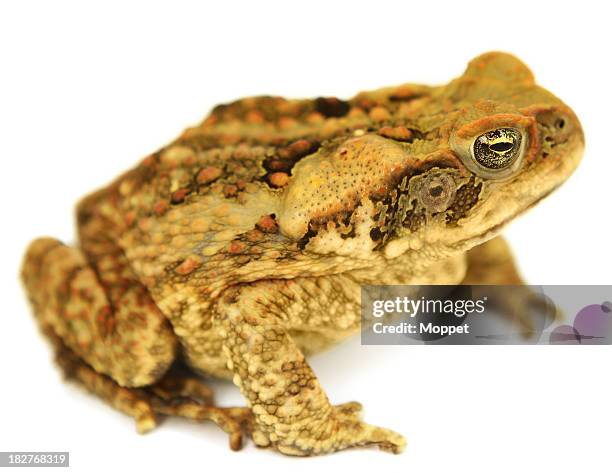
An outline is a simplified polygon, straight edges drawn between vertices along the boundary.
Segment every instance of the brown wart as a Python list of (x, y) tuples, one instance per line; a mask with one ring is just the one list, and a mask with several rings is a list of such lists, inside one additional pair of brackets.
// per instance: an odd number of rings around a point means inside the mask
[(314, 107), (315, 111), (327, 118), (334, 117), (342, 117), (348, 114), (350, 107), (349, 103), (335, 97), (320, 97), (314, 100)]
[(389, 95), (389, 100), (392, 102), (407, 102), (412, 101), (416, 99), (424, 97), (426, 94), (420, 92), (413, 88), (403, 87), (399, 87), (394, 94)]
[(288, 242), (284, 236), (280, 234), (278, 225), (275, 214), (261, 215), (251, 230), (236, 235), (234, 239), (227, 244), (224, 251), (224, 257), (231, 257), (238, 264), (245, 264), (253, 260), (257, 260), (263, 257), (272, 255), (271, 250), (275, 248), (276, 259), (289, 257), (291, 253)]
[(307, 105), (307, 101), (288, 100), (281, 97), (269, 96), (258, 96), (237, 100), (230, 103), (219, 105), (215, 107), (206, 121), (206, 124), (211, 125), (237, 120), (252, 124), (256, 124), (266, 122), (274, 122), (278, 120), (282, 117), (295, 117), (304, 113)]
[(263, 160), (262, 166), (266, 173), (259, 180), (266, 182), (270, 187), (275, 188), (283, 187), (288, 183), (291, 172), (295, 164), (301, 159), (317, 151), (320, 145), (319, 141), (304, 139), (299, 139), (284, 146), (277, 148), (274, 153)]
[(420, 139), (422, 137), (422, 133), (418, 130), (401, 125), (397, 126), (384, 126), (378, 129), (377, 134), (386, 138), (392, 139), (396, 141), (402, 142), (411, 143), (416, 139)]

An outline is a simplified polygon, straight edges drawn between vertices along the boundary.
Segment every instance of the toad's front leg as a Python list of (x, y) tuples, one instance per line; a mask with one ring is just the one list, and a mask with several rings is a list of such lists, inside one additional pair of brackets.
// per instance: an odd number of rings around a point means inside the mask
[(562, 318), (562, 314), (551, 300), (536, 292), (524, 282), (520, 275), (509, 245), (502, 236), (498, 236), (472, 249), (467, 253), (468, 269), (462, 284), (471, 285), (514, 286), (512, 290), (497, 291), (491, 294), (490, 303), (498, 309), (502, 315), (520, 328), (522, 337), (530, 338), (553, 320)]
[[(248, 400), (257, 423), (253, 438), (258, 446), (269, 446), (289, 455), (310, 455), (328, 453), (351, 447), (375, 445), (384, 450), (399, 454), (405, 446), (405, 438), (392, 431), (366, 424), (359, 419), (359, 404), (353, 403), (333, 407), (290, 332), (296, 318), (302, 318), (306, 324), (310, 315), (314, 321), (318, 315), (312, 310), (325, 312), (325, 304), (333, 305), (335, 301), (324, 296), (325, 285), (311, 284), (305, 292), (297, 281), (267, 281), (234, 287), (225, 292), (217, 307), (216, 323), (224, 340), (223, 349), (228, 360), (228, 367), (234, 374), (234, 380)], [(301, 314), (296, 314), (294, 307), (303, 307)], [(323, 329), (326, 322), (321, 319), (320, 327), (311, 327)], [(321, 301), (314, 300), (319, 294)]]

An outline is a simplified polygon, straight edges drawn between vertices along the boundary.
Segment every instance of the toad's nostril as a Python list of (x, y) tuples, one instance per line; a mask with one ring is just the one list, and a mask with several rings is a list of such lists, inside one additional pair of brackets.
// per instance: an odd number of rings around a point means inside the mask
[(536, 117), (540, 125), (541, 125), (547, 128), (549, 133), (563, 134), (572, 128), (572, 120), (564, 111), (556, 110), (545, 110), (538, 113)]

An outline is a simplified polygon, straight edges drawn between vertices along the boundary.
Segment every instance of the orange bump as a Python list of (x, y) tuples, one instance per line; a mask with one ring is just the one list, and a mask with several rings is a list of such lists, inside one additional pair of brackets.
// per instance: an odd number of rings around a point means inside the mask
[(313, 143), (305, 139), (301, 139), (294, 142), (288, 146), (279, 150), (279, 157), (283, 159), (295, 159), (301, 157), (305, 155), (313, 148)]
[(200, 170), (196, 178), (197, 184), (205, 184), (213, 181), (219, 177), (222, 173), (222, 170), (219, 168), (214, 166), (210, 166)]
[(259, 220), (256, 225), (258, 229), (266, 233), (272, 233), (277, 231), (278, 227), (277, 223), (271, 215), (263, 215)]
[(224, 186), (223, 191), (224, 196), (227, 198), (231, 197), (235, 197), (237, 194), (238, 189), (236, 185), (229, 184)]
[(133, 211), (129, 211), (125, 216), (125, 223), (127, 227), (131, 226), (134, 222), (136, 217), (136, 213)]
[(387, 109), (384, 109), (386, 108), (379, 106), (377, 106), (371, 109), (369, 115), (372, 120), (379, 121), (388, 120), (391, 116)]
[(269, 178), (269, 181), (272, 186), (277, 187), (281, 187), (285, 186), (288, 182), (289, 180), (289, 176), (287, 173), (281, 172), (276, 172), (272, 174), (271, 174)]
[(167, 210), (169, 206), (169, 202), (167, 200), (163, 199), (161, 200), (156, 202), (153, 206), (153, 210), (156, 215), (160, 216), (164, 214)]
[(409, 141), (412, 137), (412, 131), (407, 128), (403, 126), (393, 127), (386, 126), (379, 129), (378, 134), (385, 137), (400, 141)]
[(190, 274), (201, 265), (200, 259), (195, 256), (190, 256), (182, 262), (175, 270), (176, 273), (183, 275)]
[(231, 242), (228, 249), (229, 252), (234, 254), (243, 252), (246, 248), (246, 244), (240, 241), (235, 240)]
[(182, 203), (190, 192), (191, 191), (187, 188), (181, 188), (174, 192), (171, 196), (171, 201), (173, 204), (177, 204)]
[(246, 117), (246, 121), (249, 123), (254, 124), (260, 124), (264, 122), (265, 120), (264, 116), (260, 111), (254, 110), (252, 110), (247, 113)]
[(278, 123), (278, 127), (283, 130), (285, 130), (294, 127), (298, 125), (298, 121), (293, 118), (284, 116), (279, 118)]
[(321, 113), (317, 112), (312, 112), (307, 115), (306, 120), (307, 122), (317, 124), (323, 122), (325, 119), (323, 115)]

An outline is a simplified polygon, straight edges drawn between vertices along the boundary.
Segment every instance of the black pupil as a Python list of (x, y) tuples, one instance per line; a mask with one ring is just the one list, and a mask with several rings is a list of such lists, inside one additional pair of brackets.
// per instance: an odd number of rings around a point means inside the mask
[(513, 146), (513, 144), (509, 142), (500, 142), (489, 145), (490, 149), (497, 152), (505, 152), (510, 150)]

